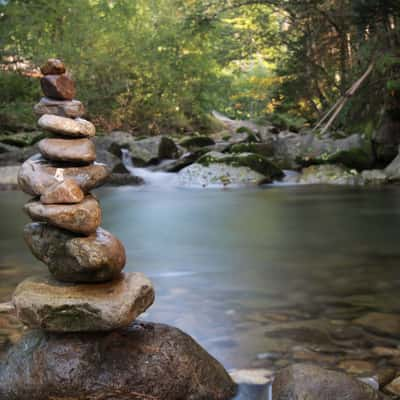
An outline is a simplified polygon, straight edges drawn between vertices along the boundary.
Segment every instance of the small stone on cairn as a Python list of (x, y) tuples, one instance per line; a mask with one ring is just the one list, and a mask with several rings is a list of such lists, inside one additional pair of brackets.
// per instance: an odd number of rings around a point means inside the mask
[(102, 214), (99, 202), (90, 191), (103, 184), (110, 172), (106, 165), (95, 162), (96, 154), (92, 138), (96, 132), (93, 124), (83, 119), (84, 109), (82, 103), (74, 99), (75, 85), (61, 60), (51, 59), (40, 69), (44, 75), (41, 82), (45, 97), (33, 108), (40, 117), (38, 126), (54, 135), (39, 142), (39, 154), (30, 158), (20, 167), (19, 182), (22, 191), (36, 197), (25, 205), (24, 210), (34, 222), (25, 226), (24, 233), (25, 240), (34, 256), (48, 266), (49, 273), (27, 279), (18, 285), (13, 296), (13, 305), (18, 317), (30, 330), (8, 353), (5, 360), (0, 360), (0, 400), (44, 400), (67, 399), (92, 400), (159, 399), (224, 400), (231, 399), (236, 391), (236, 386), (222, 365), (186, 334), (172, 326), (134, 320), (154, 302), (154, 290), (150, 281), (141, 273), (121, 273), (127, 260), (122, 242), (101, 227)]
[(44, 75), (40, 82), (46, 97), (34, 108), (41, 116), (37, 125), (56, 136), (42, 140), (39, 144), (40, 156), (35, 156), (26, 161), (21, 168), (19, 176), (20, 186), (26, 193), (41, 196), (28, 202), (24, 209), (34, 222), (25, 226), (25, 239), (33, 254), (48, 267), (51, 275), (29, 279), (21, 283), (16, 290), (13, 299), (18, 318), (29, 327), (58, 332), (107, 331), (127, 326), (154, 302), (154, 292), (151, 282), (142, 274), (121, 274), (125, 264), (125, 251), (121, 242), (110, 233), (101, 228), (102, 214), (99, 202), (89, 191), (103, 183), (109, 172), (106, 165), (95, 163), (96, 155), (94, 144), (90, 138), (95, 135), (96, 129), (92, 123), (81, 118), (84, 109), (80, 102), (73, 99), (75, 94), (75, 83), (67, 73), (61, 60), (51, 59), (40, 69)]

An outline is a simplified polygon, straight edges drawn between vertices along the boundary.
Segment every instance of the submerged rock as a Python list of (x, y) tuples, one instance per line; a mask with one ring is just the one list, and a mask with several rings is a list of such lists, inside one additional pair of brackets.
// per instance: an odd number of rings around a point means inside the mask
[(47, 265), (50, 271), (56, 279), (68, 282), (100, 282), (109, 280), (117, 277), (125, 265), (126, 259), (125, 251), (121, 242), (114, 236), (102, 228), (98, 228), (95, 233), (87, 237), (81, 237), (67, 231), (56, 228), (44, 223), (32, 223), (25, 226), (24, 233), (24, 237), (34, 256)]
[(358, 185), (363, 183), (361, 176), (357, 171), (348, 169), (339, 165), (315, 165), (307, 168), (303, 169), (302, 173), (299, 179), (299, 184), (321, 184), (344, 185)]
[(160, 324), (138, 322), (125, 329), (108, 333), (53, 334), (36, 331), (28, 333), (17, 346), (11, 349), (0, 367), (0, 399), (5, 400), (53, 400), (57, 399), (102, 400), (132, 400), (137, 399), (178, 400), (227, 400), (234, 397), (236, 390), (236, 386), (220, 364), (204, 350), (190, 337), (176, 328)]
[(106, 165), (98, 163), (94, 163), (90, 165), (77, 167), (75, 166), (66, 166), (63, 164), (54, 164), (47, 161), (39, 155), (35, 155), (28, 159), (21, 167), (19, 172), (18, 181), (21, 189), (26, 193), (32, 195), (41, 195), (51, 186), (58, 182), (62, 181), (66, 178), (70, 178), (74, 180), (85, 193), (94, 188), (99, 186), (105, 182), (110, 172)]
[(110, 331), (127, 326), (149, 307), (151, 306), (154, 300), (154, 290), (150, 280), (141, 273), (130, 273), (110, 282), (95, 284), (70, 284), (57, 281), (49, 275), (29, 278), (19, 284), (14, 293), (12, 300), (16, 310), (18, 319), (30, 328), (41, 329), (51, 332), (87, 332)]
[(366, 329), (378, 334), (388, 335), (394, 337), (398, 338), (400, 335), (400, 316), (397, 314), (371, 312), (355, 320), (354, 323), (362, 326)]
[(246, 167), (238, 167), (222, 164), (212, 164), (209, 166), (205, 166), (195, 163), (185, 168), (180, 171), (178, 177), (180, 185), (188, 187), (198, 187), (242, 185), (259, 185), (270, 181), (267, 177)]
[(343, 373), (324, 369), (316, 366), (305, 364), (297, 364), (289, 367), (278, 372), (273, 383), (272, 391), (274, 400), (336, 400), (340, 399), (353, 400), (384, 400), (385, 396), (376, 391), (368, 385)]
[(82, 202), (75, 204), (49, 204), (51, 205), (42, 204), (41, 201), (31, 201), (25, 204), (24, 209), (27, 214), (35, 221), (47, 222), (51, 225), (73, 232), (80, 233), (88, 235), (95, 232), (100, 225), (102, 220), (102, 215), (100, 206), (98, 202), (94, 197), (89, 195), (84, 198)]

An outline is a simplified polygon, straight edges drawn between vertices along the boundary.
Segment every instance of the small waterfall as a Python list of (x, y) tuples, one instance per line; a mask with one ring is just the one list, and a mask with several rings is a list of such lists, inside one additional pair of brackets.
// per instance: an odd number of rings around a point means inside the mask
[(132, 161), (131, 155), (128, 149), (121, 149), (122, 155), (122, 161), (124, 165), (131, 174), (142, 178), (145, 182), (145, 184), (154, 187), (172, 187), (177, 186), (177, 175), (173, 173), (170, 173), (158, 171), (152, 171), (146, 168), (141, 168), (135, 167)]

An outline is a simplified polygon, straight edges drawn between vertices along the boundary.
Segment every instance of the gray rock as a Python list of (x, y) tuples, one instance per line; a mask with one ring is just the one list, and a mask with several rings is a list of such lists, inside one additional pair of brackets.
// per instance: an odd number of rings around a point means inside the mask
[(18, 166), (6, 166), (4, 167), (0, 167), (0, 190), (4, 190), (17, 189), (18, 187), (18, 175), (20, 167)]
[(135, 186), (142, 185), (144, 184), (144, 180), (140, 177), (131, 174), (125, 173), (112, 173), (107, 179), (105, 183), (106, 185), (117, 186)]
[(83, 105), (80, 101), (76, 100), (70, 100), (72, 101), (64, 100), (56, 100), (44, 97), (34, 107), (34, 112), (40, 116), (46, 114), (56, 115), (62, 117), (77, 118), (82, 117), (85, 113), (85, 109)]
[(364, 183), (364, 184), (369, 185), (380, 185), (384, 184), (388, 182), (388, 178), (386, 173), (382, 170), (374, 169), (376, 170), (366, 170), (362, 171), (361, 176)]
[(36, 328), (51, 332), (94, 332), (115, 330), (129, 325), (154, 302), (154, 290), (150, 281), (142, 273), (129, 273), (110, 282), (94, 284), (72, 284), (59, 282), (49, 276), (34, 277), (26, 279), (17, 286), (12, 299), (19, 320), (30, 328)]
[(18, 180), (21, 190), (30, 195), (41, 195), (56, 182), (68, 178), (74, 179), (83, 191), (87, 192), (94, 188), (103, 184), (111, 172), (106, 165), (98, 163), (94, 163), (90, 165), (76, 167), (72, 166), (70, 167), (49, 162), (39, 155), (35, 155), (24, 162), (19, 172)]
[(196, 343), (192, 338), (176, 328), (159, 324), (138, 322), (125, 329), (108, 333), (51, 334), (38, 331), (30, 332), (24, 336), (21, 342), (11, 349), (0, 367), (0, 399), (5, 400), (40, 400), (75, 399), (79, 394), (79, 400), (132, 400), (136, 399), (189, 400), (229, 400), (235, 395), (236, 387), (222, 366)]
[(14, 148), (11, 151), (2, 153), (0, 155), (0, 165), (3, 166), (16, 166), (16, 165), (20, 166), (25, 160), (38, 153), (39, 150), (37, 145), (23, 148), (12, 147)]
[(346, 168), (339, 165), (315, 165), (304, 169), (303, 170), (298, 181), (301, 184), (318, 184), (341, 185), (359, 185), (364, 184), (360, 174), (354, 170), (349, 170)]
[(296, 364), (278, 372), (273, 383), (272, 391), (274, 400), (335, 400), (339, 399), (354, 400), (382, 400), (386, 397), (376, 391), (368, 385), (343, 373), (334, 371), (326, 370), (316, 366), (305, 364)]
[(131, 143), (129, 148), (131, 153), (132, 160), (135, 166), (145, 166), (150, 164), (159, 162), (160, 160), (167, 159), (173, 159), (179, 157), (179, 152), (175, 142), (171, 139), (165, 136), (157, 136), (149, 138), (140, 140)]
[(398, 154), (388, 166), (384, 169), (383, 173), (386, 175), (388, 180), (392, 182), (399, 182), (400, 180), (400, 151)]
[(125, 174), (129, 174), (129, 172), (125, 166), (124, 165), (120, 157), (118, 157), (110, 152), (105, 150), (98, 150), (96, 160), (101, 163), (107, 165), (108, 169), (113, 173)]
[(32, 223), (25, 226), (24, 233), (24, 238), (35, 257), (47, 265), (51, 273), (59, 280), (69, 282), (100, 282), (112, 279), (119, 275), (125, 265), (126, 259), (124, 247), (120, 241), (110, 233), (99, 227), (96, 232), (87, 237), (82, 237), (64, 230), (53, 227), (45, 223)]
[(354, 134), (344, 139), (325, 138), (321, 139), (310, 133), (303, 135), (286, 132), (281, 132), (273, 143), (274, 147), (274, 159), (281, 168), (286, 169), (297, 169), (301, 166), (305, 166), (313, 164), (342, 164), (349, 168), (354, 168), (360, 170), (370, 168), (374, 161), (371, 143), (358, 134)]

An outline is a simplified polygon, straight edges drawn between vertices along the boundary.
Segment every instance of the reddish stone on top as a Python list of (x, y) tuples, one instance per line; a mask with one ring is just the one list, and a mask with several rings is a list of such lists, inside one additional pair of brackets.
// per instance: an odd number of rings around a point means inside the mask
[(76, 92), (75, 83), (66, 73), (61, 75), (47, 75), (41, 78), (41, 85), (44, 95), (49, 98), (59, 100), (70, 100), (74, 99)]

